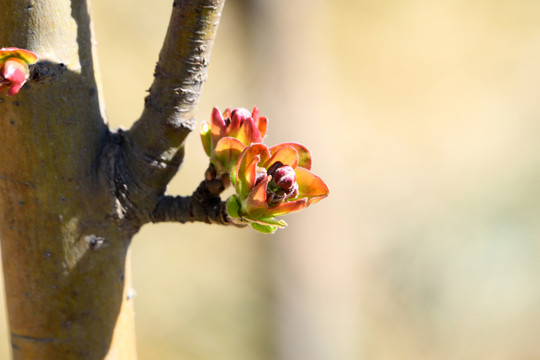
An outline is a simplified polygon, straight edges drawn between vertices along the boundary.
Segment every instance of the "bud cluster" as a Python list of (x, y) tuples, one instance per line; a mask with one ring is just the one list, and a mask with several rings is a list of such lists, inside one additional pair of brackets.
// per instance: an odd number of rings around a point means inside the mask
[(16, 95), (25, 83), (29, 77), (30, 72), (29, 69), (29, 65), (35, 63), (37, 60), (37, 56), (28, 50), (11, 47), (9, 48), (0, 48), (0, 92), (8, 88), (7, 94), (10, 96)]
[(201, 136), (204, 148), (219, 178), (228, 178), (236, 191), (228, 200), (227, 207), (230, 217), (238, 221), (251, 224), (256, 230), (266, 233), (274, 232), (278, 228), (287, 226), (284, 221), (276, 219), (277, 216), (300, 210), (326, 197), (329, 192), (325, 183), (310, 171), (311, 165), (311, 153), (305, 146), (292, 142), (279, 144), (269, 148), (262, 144), (267, 128), (268, 119), (260, 116), (256, 106), (251, 113), (242, 107), (234, 110), (227, 109), (223, 114), (215, 107), (212, 113), (211, 122), (203, 122), (201, 130)]
[(267, 189), (267, 203), (270, 205), (277, 205), (289, 199), (295, 198), (299, 192), (299, 188), (296, 182), (296, 175), (293, 168), (287, 165), (284, 165), (280, 162), (275, 162), (268, 171), (268, 173), (271, 177)]

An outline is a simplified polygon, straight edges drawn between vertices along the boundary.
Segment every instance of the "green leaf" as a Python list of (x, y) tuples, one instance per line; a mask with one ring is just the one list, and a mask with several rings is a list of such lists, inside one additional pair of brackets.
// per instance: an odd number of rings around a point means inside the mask
[(245, 203), (246, 205), (246, 210), (249, 215), (255, 217), (266, 214), (267, 209), (267, 202), (266, 204), (267, 196), (266, 192), (268, 183), (268, 177), (265, 177), (261, 182), (254, 186), (249, 193)]
[(6, 48), (0, 48), (0, 63), (2, 63), (9, 58), (18, 58), (23, 60), (27, 64), (34, 64), (38, 59), (37, 55), (32, 52), (28, 50), (14, 47), (10, 47)]
[(236, 173), (232, 176), (235, 180), (235, 187), (236, 191), (242, 198), (246, 198), (254, 184), (256, 178), (257, 166), (259, 162), (263, 163), (270, 157), (270, 153), (267, 147), (262, 144), (254, 144), (244, 149), (244, 150), (240, 156), (237, 167), (235, 168)]
[(211, 146), (212, 148), (212, 138), (210, 126), (208, 122), (203, 122), (201, 125), (201, 129), (200, 134), (201, 132), (201, 138), (205, 152), (208, 156), (211, 156), (212, 151)]
[(253, 187), (256, 180), (257, 172), (257, 165), (260, 161), (260, 157), (256, 155), (256, 157), (252, 159), (250, 163), (246, 166), (242, 172), (238, 171), (237, 178), (236, 190), (237, 194), (243, 198), (243, 199), (247, 198)]
[(254, 229), (262, 233), (268, 234), (273, 233), (277, 230), (277, 228), (273, 226), (269, 225), (263, 225), (256, 223), (252, 223), (251, 225), (253, 229)]
[(273, 207), (269, 207), (266, 212), (269, 215), (274, 216), (278, 216), (302, 210), (307, 206), (307, 199), (303, 198), (298, 200), (293, 201), (285, 202)]
[(245, 216), (244, 218), (249, 221), (253, 223), (257, 223), (261, 225), (270, 225), (282, 228), (286, 228), (287, 224), (284, 220), (278, 220), (272, 216), (268, 216), (264, 218), (258, 218), (256, 219), (248, 217), (250, 216)]
[(215, 147), (218, 141), (222, 138), (226, 136), (227, 127), (223, 117), (218, 108), (214, 107), (212, 111), (210, 126), (210, 129), (212, 141), (212, 146)]
[(295, 170), (297, 183), (299, 186), (299, 192), (298, 199), (303, 198), (307, 198), (308, 202), (306, 206), (308, 206), (328, 196), (329, 190), (327, 186), (322, 179), (312, 173), (308, 170), (298, 166)]
[(279, 150), (285, 147), (292, 147), (297, 151), (298, 155), (298, 166), (310, 170), (312, 162), (311, 158), (311, 154), (308, 148), (301, 144), (293, 142), (287, 142), (289, 143), (284, 143), (276, 145), (270, 148), (270, 151), (272, 155), (276, 153)]
[(265, 117), (261, 117), (259, 113), (259, 110), (257, 106), (254, 106), (253, 110), (252, 111), (252, 117), (259, 131), (261, 137), (261, 141), (265, 138), (267, 130), (268, 123), (268, 119)]
[(286, 146), (278, 149), (265, 164), (265, 166), (268, 170), (273, 163), (280, 162), (284, 165), (288, 165), (294, 168), (298, 165), (298, 154), (295, 149), (291, 147)]
[(258, 143), (263, 142), (259, 131), (253, 119), (249, 118), (243, 121), (236, 136), (237, 139), (245, 145), (248, 146), (254, 143)]
[(241, 207), (240, 199), (235, 195), (232, 195), (227, 201), (227, 211), (230, 217), (235, 218), (240, 218), (240, 215), (239, 215)]
[(245, 147), (241, 142), (234, 138), (228, 137), (224, 137), (219, 140), (214, 150), (214, 156), (226, 170), (226, 172), (230, 174), (233, 168), (236, 164), (241, 154)]

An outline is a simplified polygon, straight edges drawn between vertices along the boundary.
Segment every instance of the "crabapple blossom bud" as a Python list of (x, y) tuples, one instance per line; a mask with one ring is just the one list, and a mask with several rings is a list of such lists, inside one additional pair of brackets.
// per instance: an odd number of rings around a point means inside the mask
[(291, 166), (285, 165), (287, 166), (282, 166), (277, 169), (273, 174), (273, 180), (277, 186), (284, 190), (287, 194), (296, 183), (296, 175), (294, 170)]
[(29, 77), (30, 73), (29, 69), (29, 65), (35, 63), (37, 60), (37, 56), (28, 50), (11, 47), (9, 48), (4, 48), (0, 49), (0, 92), (7, 88), (9, 97), (10, 96), (16, 95)]

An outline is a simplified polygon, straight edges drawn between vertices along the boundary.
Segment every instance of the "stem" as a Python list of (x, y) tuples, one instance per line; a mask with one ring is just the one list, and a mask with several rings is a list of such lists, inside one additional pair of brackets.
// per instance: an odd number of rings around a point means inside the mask
[(168, 30), (155, 71), (153, 84), (145, 101), (145, 108), (140, 118), (132, 127), (126, 136), (125, 149), (126, 165), (135, 178), (146, 186), (153, 189), (156, 198), (162, 195), (169, 180), (174, 176), (183, 160), (184, 152), (183, 148), (186, 137), (193, 129), (196, 123), (195, 114), (201, 92), (202, 85), (206, 79), (210, 53), (225, 0), (178, 0), (173, 2), (173, 9)]

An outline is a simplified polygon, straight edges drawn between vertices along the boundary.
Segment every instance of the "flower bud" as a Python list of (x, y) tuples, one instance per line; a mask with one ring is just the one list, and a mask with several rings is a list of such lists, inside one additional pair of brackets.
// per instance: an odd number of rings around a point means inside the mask
[(283, 191), (279, 191), (275, 192), (269, 189), (267, 189), (267, 201), (266, 201), (269, 206), (275, 206), (280, 204), (286, 199), (285, 195)]
[(232, 115), (231, 116), (234, 120), (240, 122), (238, 123), (242, 123), (246, 120), (250, 118), (252, 118), (252, 114), (245, 108), (237, 108), (232, 111)]
[(283, 163), (279, 161), (276, 161), (269, 167), (267, 171), (269, 176), (270, 175), (273, 176), (276, 170), (282, 166), (283, 166)]
[(286, 198), (288, 199), (292, 199), (296, 198), (299, 194), (299, 188), (298, 183), (295, 182), (293, 185), (286, 194)]
[[(309, 151), (302, 145), (295, 143), (285, 143), (269, 148), (262, 144), (253, 142), (243, 149), (234, 168), (231, 177), (236, 192), (227, 202), (227, 209), (229, 216), (235, 219), (239, 219), (243, 222), (250, 223), (253, 228), (264, 233), (272, 233), (278, 228), (286, 227), (286, 223), (276, 217), (301, 210), (322, 199), (328, 195), (328, 188), (321, 179), (299, 164), (311, 167), (311, 157)], [(232, 119), (238, 119), (236, 114)], [(251, 122), (251, 118), (245, 122)]]
[(8, 87), (8, 95), (12, 96), (18, 93), (21, 88), (29, 77), (29, 65), (35, 63), (37, 60), (37, 56), (28, 50), (15, 48), (11, 47), (12, 48), (0, 48), (0, 92), (1, 92)]
[(274, 183), (286, 192), (284, 193), (289, 193), (290, 191), (296, 183), (296, 175), (294, 170), (291, 166), (285, 165), (287, 166), (281, 166), (272, 174)]
[(267, 174), (264, 168), (262, 168), (261, 171), (257, 171), (256, 175), (255, 180), (254, 186), (258, 184), (265, 179), (266, 179), (267, 175)]

